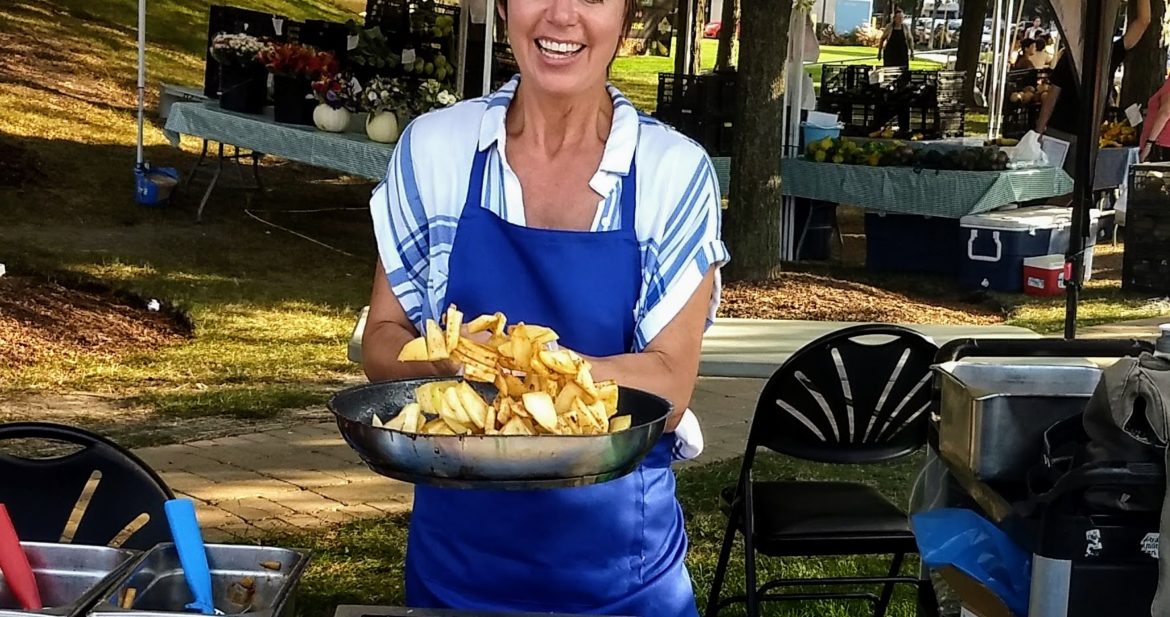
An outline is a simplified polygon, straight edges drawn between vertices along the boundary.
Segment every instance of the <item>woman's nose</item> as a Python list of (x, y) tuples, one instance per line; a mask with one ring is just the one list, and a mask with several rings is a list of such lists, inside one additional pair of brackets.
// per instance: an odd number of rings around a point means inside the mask
[(550, 23), (560, 26), (567, 26), (575, 24), (577, 20), (577, 4), (578, 0), (549, 0), (549, 5), (547, 13), (547, 18)]

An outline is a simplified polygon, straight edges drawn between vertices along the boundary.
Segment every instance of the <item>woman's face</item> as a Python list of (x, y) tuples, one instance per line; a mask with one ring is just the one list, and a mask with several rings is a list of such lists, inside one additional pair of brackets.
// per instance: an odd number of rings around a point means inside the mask
[(605, 82), (610, 64), (622, 33), (626, 10), (626, 0), (507, 0), (506, 19), (508, 36), (524, 82), (547, 94), (560, 97), (586, 94)]

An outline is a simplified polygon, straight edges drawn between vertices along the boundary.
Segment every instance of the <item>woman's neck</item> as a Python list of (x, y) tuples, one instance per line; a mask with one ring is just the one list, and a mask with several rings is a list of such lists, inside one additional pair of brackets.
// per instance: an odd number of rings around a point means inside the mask
[(550, 156), (554, 156), (566, 150), (572, 150), (590, 142), (599, 140), (603, 142), (607, 139), (613, 115), (613, 104), (608, 92), (603, 87), (596, 96), (572, 98), (557, 98), (545, 96), (525, 88), (523, 82), (518, 88), (515, 98), (509, 107), (506, 119), (506, 130), (510, 141), (521, 140)]

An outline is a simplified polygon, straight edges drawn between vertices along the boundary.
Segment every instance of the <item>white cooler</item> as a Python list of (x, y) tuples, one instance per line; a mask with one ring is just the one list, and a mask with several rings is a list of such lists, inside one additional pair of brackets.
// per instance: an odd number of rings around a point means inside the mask
[[(1026, 258), (1067, 253), (1071, 233), (1072, 209), (1059, 206), (1036, 206), (1001, 210), (963, 217), (960, 221), (962, 245), (960, 250), (959, 281), (967, 288), (1010, 292), (1023, 291), (1023, 263)], [(1089, 280), (1092, 267), (1092, 251), (1095, 244), (1100, 210), (1090, 210), (1091, 227), (1085, 250), (1085, 280)]]

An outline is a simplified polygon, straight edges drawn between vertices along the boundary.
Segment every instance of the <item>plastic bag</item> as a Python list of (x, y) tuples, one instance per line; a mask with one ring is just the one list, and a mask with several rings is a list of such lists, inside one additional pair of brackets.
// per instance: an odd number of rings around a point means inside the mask
[(1048, 166), (1048, 158), (1041, 146), (1039, 136), (1035, 131), (1028, 131), (1015, 146), (1004, 148), (1007, 152), (1012, 163), (1019, 167), (1044, 166)]
[(967, 509), (947, 508), (911, 515), (911, 522), (923, 563), (929, 568), (938, 569), (949, 565), (985, 586), (999, 597), (1015, 615), (1027, 616), (1031, 581), (1031, 556), (1022, 550), (996, 526), (972, 511)]

